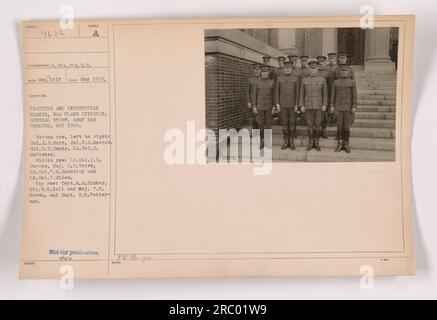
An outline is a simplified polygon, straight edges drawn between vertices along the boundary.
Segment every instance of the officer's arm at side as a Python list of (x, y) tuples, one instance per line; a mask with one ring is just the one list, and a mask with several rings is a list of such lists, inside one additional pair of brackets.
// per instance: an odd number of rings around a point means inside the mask
[(357, 107), (357, 92), (356, 81), (354, 80), (353, 79), (352, 95), (352, 108), (356, 109)]
[(295, 86), (295, 102), (294, 106), (299, 106), (300, 89), (300, 82), (299, 78), (298, 78), (295, 84), (296, 88)]
[(336, 88), (336, 84), (335, 80), (332, 84), (330, 99), (330, 107), (335, 107), (335, 100)]
[(275, 104), (279, 104), (280, 88), (280, 86), (279, 79), (277, 79), (275, 86), (274, 95), (275, 99)]
[(327, 106), (328, 104), (328, 92), (327, 83), (325, 79), (324, 78), (323, 89), (323, 100), (322, 105)]
[(302, 80), (300, 85), (299, 102), (299, 107), (303, 107), (304, 105), (304, 80)]

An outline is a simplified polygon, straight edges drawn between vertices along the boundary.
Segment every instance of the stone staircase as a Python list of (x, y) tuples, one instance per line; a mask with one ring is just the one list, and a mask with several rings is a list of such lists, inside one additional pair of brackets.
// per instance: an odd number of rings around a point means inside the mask
[(282, 130), (279, 119), (273, 119), (273, 160), (288, 161), (395, 161), (395, 125), (396, 95), (396, 74), (375, 74), (362, 71), (356, 71), (355, 75), (357, 83), (358, 103), (354, 125), (351, 129), (350, 144), (352, 151), (349, 155), (343, 151), (337, 153), (333, 152), (337, 144), (335, 140), (336, 132), (335, 124), (330, 123), (327, 128), (329, 139), (320, 139), (320, 145), (323, 151), (317, 152), (316, 150), (306, 151), (307, 137), (307, 131), (303, 121), (298, 121), (297, 132), (298, 136), (295, 140), (296, 150), (281, 150), (280, 147), (283, 143)]

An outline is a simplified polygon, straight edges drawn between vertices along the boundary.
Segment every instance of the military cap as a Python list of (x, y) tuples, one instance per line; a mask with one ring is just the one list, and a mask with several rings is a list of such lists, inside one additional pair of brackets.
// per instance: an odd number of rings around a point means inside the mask
[(284, 66), (292, 67), (293, 63), (290, 61), (285, 61), (284, 64)]
[(286, 59), (286, 57), (284, 56), (279, 56), (277, 57), (278, 61), (280, 61), (284, 62)]
[(317, 55), (317, 59), (323, 58), (325, 61), (327, 58), (327, 57), (323, 55), (319, 55), (318, 57)]
[(348, 53), (342, 52), (340, 53), (338, 53), (338, 57), (348, 57)]
[(315, 63), (313, 64), (318, 64), (319, 63), (317, 59), (311, 58), (313, 59), (309, 59), (308, 61), (308, 65), (312, 64)]
[(261, 65), (257, 63), (253, 63), (252, 66), (254, 69), (260, 69)]
[(309, 56), (305, 55), (303, 55), (299, 57), (302, 59), (303, 58), (309, 58)]
[(296, 54), (291, 54), (286, 57), (290, 59), (291, 58), (295, 58), (298, 57), (296, 58), (300, 57)]
[(261, 66), (261, 71), (270, 71), (271, 67), (269, 65), (265, 65), (265, 64)]
[(329, 57), (332, 57), (337, 56), (337, 53), (335, 52), (329, 52), (331, 53), (327, 53), (328, 58)]
[(269, 63), (270, 61), (270, 57), (268, 56), (263, 56), (262, 58), (264, 63)]

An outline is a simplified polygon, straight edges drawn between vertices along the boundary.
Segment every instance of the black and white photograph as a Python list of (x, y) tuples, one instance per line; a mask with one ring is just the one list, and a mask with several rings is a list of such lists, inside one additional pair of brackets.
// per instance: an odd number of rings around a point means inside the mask
[(205, 29), (205, 127), (214, 131), (248, 129), (252, 137), (257, 136), (256, 142), (260, 150), (271, 149), (272, 161), (287, 162), (303, 161), (314, 162), (376, 162), (396, 160), (396, 92), (399, 27), (377, 27), (372, 29), (346, 28)]

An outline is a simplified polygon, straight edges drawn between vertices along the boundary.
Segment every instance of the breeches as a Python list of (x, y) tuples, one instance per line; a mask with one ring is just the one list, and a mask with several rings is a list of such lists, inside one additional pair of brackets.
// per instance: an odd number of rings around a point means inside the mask
[(258, 110), (258, 112), (256, 115), (256, 120), (260, 130), (267, 129), (271, 129), (271, 121), (272, 117), (271, 110)]
[(297, 115), (293, 108), (282, 108), (280, 114), (281, 122), (283, 130), (294, 130), (296, 126), (296, 121)]
[(319, 109), (307, 109), (304, 113), (305, 120), (309, 129), (313, 130), (313, 126), (318, 132), (321, 128), (321, 125), (323, 112)]
[(353, 122), (354, 118), (354, 114), (349, 111), (336, 111), (336, 124), (338, 128), (342, 130), (344, 129), (349, 130)]

